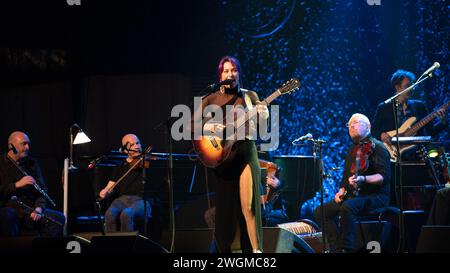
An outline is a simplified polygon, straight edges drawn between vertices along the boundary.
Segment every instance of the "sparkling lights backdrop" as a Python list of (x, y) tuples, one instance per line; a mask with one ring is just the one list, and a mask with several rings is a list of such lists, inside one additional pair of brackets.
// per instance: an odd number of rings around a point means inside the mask
[[(448, 96), (446, 74), (450, 68), (448, 46), (450, 6), (444, 1), (414, 1), (398, 0), (394, 1), (380, 0), (381, 5), (369, 5), (366, 0), (338, 1), (333, 0), (315, 1), (283, 0), (270, 1), (221, 1), (227, 15), (227, 46), (242, 63), (245, 87), (256, 90), (262, 98), (270, 94), (285, 81), (294, 76), (301, 80), (301, 89), (289, 96), (282, 96), (275, 103), (280, 105), (280, 138), (279, 147), (273, 154), (311, 155), (311, 146), (292, 146), (291, 140), (307, 133), (327, 140), (324, 150), (324, 170), (328, 171), (335, 166), (343, 167), (343, 160), (350, 142), (345, 125), (352, 113), (360, 112), (372, 119), (378, 104), (393, 94), (389, 81), (393, 72), (400, 68), (414, 72), (417, 77), (437, 60), (442, 66), (433, 79), (429, 80), (414, 92), (413, 97), (425, 100), (430, 111), (439, 106)], [(325, 190), (328, 199), (334, 195), (342, 176), (342, 171), (332, 173), (333, 178), (325, 181)], [(317, 205), (318, 197), (304, 205), (305, 212)], [(448, 129), (438, 137), (442, 140), (448, 140), (449, 133)]]

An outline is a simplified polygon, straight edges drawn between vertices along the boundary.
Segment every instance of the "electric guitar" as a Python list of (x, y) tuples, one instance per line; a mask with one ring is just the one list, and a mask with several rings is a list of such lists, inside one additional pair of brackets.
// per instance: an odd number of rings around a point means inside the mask
[[(421, 120), (419, 122), (415, 123), (417, 119), (416, 117), (411, 117), (406, 120), (400, 127), (398, 131), (399, 133), (399, 137), (403, 137), (414, 136), (420, 129), (431, 121), (437, 116), (437, 112), (442, 109), (445, 110), (450, 106), (450, 101), (447, 102), (437, 110), (427, 116)], [(387, 149), (390, 155), (391, 161), (396, 162), (398, 158), (397, 150), (395, 144), (383, 143)], [(411, 149), (416, 145), (403, 145), (400, 149), (400, 155), (405, 151)], [(396, 130), (386, 132), (391, 138), (396, 136)]]
[[(233, 158), (231, 155), (233, 146), (237, 141), (236, 133), (240, 127), (247, 123), (247, 121), (254, 117), (257, 113), (257, 108), (254, 107), (243, 116), (238, 118), (237, 124), (234, 129), (234, 134), (229, 137), (225, 140), (215, 136), (207, 136), (203, 135), (199, 140), (194, 140), (193, 145), (194, 149), (198, 155), (200, 160), (203, 164), (205, 166), (209, 168), (213, 168), (217, 167), (226, 161)], [(279, 96), (285, 94), (290, 93), (299, 88), (300, 84), (299, 80), (296, 78), (292, 78), (284, 84), (278, 89), (265, 99), (262, 102), (263, 105), (268, 105)]]

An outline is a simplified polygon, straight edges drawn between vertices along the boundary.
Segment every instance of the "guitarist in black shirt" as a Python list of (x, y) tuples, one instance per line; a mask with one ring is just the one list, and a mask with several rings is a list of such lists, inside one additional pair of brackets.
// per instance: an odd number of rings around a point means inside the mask
[[(393, 102), (388, 104), (380, 103), (377, 108), (372, 124), (372, 135), (379, 140), (387, 144), (391, 145), (391, 138), (395, 129), (394, 115), (392, 104)], [(424, 118), (429, 113), (425, 104), (423, 101), (410, 99), (410, 92), (409, 92), (397, 98), (398, 103), (399, 103), (397, 116), (398, 120), (398, 126), (402, 127), (410, 117), (416, 117), (416, 123)], [(398, 70), (392, 75), (391, 82), (392, 88), (398, 93), (409, 87), (415, 80), (415, 75), (411, 72), (403, 70)], [(431, 121), (418, 130), (417, 135), (428, 135), (432, 136), (437, 134), (445, 128), (447, 124), (447, 121), (445, 113), (445, 109), (444, 107), (436, 111), (436, 115), (440, 121), (434, 124)], [(402, 136), (402, 130), (399, 129), (400, 136)]]

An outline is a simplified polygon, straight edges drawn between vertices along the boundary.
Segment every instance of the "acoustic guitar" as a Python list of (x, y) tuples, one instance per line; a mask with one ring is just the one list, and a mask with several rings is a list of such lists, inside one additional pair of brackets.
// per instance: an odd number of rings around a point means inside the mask
[[(245, 117), (238, 117), (239, 121), (235, 127), (232, 135), (226, 139), (221, 139), (216, 136), (208, 136), (204, 135), (198, 140), (193, 140), (193, 146), (199, 157), (199, 158), (203, 165), (209, 168), (215, 168), (222, 164), (228, 160), (232, 160), (233, 156), (230, 156), (233, 146), (237, 141), (236, 133), (240, 127), (247, 123), (247, 121), (253, 118), (257, 113), (257, 108), (255, 107), (245, 113)], [(272, 94), (262, 101), (262, 104), (267, 106), (274, 100), (281, 95), (290, 93), (298, 89), (300, 85), (298, 78), (292, 78), (275, 91)]]

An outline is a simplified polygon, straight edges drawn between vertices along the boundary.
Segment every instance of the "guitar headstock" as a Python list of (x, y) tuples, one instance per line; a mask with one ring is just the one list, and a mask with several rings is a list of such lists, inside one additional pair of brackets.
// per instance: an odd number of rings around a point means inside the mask
[(292, 78), (281, 86), (278, 90), (281, 94), (291, 93), (292, 92), (300, 88), (300, 83), (299, 79), (295, 78)]

